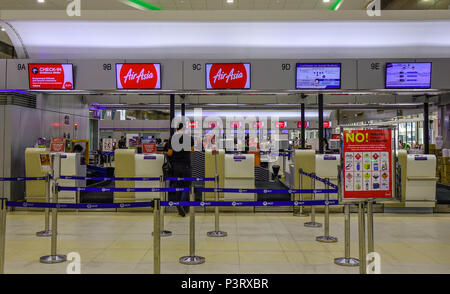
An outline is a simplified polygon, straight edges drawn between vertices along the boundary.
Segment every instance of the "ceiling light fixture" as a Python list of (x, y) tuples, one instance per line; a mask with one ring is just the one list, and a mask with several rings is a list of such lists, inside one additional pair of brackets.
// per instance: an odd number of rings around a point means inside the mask
[(227, 0), (228, 5), (229, 4), (233, 4), (234, 2), (234, 0)]
[(38, 3), (45, 3), (45, 0), (37, 0)]

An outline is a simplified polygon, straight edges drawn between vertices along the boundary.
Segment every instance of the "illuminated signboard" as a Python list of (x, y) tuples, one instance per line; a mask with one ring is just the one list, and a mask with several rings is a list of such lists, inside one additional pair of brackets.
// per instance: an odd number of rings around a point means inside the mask
[(154, 64), (116, 64), (116, 81), (117, 89), (161, 89), (161, 68), (160, 64), (156, 63)]
[(235, 64), (229, 63), (224, 64), (206, 64), (206, 89), (250, 89), (251, 74), (250, 65), (249, 63), (239, 63)]
[(73, 64), (28, 64), (29, 78), (29, 89), (52, 90), (74, 90), (73, 71)]

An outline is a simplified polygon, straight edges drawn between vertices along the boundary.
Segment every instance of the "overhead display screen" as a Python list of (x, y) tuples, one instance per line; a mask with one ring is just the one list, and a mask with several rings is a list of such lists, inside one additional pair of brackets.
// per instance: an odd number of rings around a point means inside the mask
[(298, 63), (296, 66), (296, 89), (341, 89), (341, 63)]
[(229, 63), (225, 64), (206, 64), (206, 89), (250, 89), (251, 72), (249, 63), (242, 63), (234, 64)]
[(150, 63), (148, 64), (116, 64), (116, 81), (117, 89), (161, 89), (161, 67), (159, 63)]
[(431, 88), (431, 71), (432, 63), (386, 63), (386, 89), (416, 89)]
[(54, 90), (74, 90), (73, 75), (73, 64), (28, 64), (29, 76), (29, 89)]

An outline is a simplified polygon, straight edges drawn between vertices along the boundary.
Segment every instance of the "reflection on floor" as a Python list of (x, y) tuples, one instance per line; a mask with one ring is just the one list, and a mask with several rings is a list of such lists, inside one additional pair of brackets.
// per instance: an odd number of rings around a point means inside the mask
[[(197, 254), (206, 257), (206, 264), (189, 266), (178, 263), (180, 257), (188, 254), (188, 217), (182, 218), (174, 214), (166, 214), (166, 229), (173, 231), (174, 236), (162, 238), (161, 273), (274, 273), (278, 274), (289, 273), (307, 274), (314, 273), (359, 274), (359, 269), (333, 265), (333, 258), (342, 256), (344, 252), (343, 214), (331, 214), (330, 234), (339, 237), (339, 243), (325, 244), (316, 242), (315, 237), (323, 234), (323, 228), (305, 228), (302, 223), (310, 219), (306, 217), (295, 217), (288, 213), (221, 213), (221, 229), (227, 231), (229, 236), (225, 238), (208, 238), (205, 233), (215, 227), (213, 214), (197, 213), (196, 218), (196, 246)], [(117, 273), (132, 274), (153, 274), (153, 241), (151, 233), (153, 228), (153, 213), (137, 212), (132, 213), (92, 212), (63, 212), (58, 217), (59, 232), (58, 253), (78, 252), (81, 256), (81, 273), (92, 274)], [(375, 230), (376, 250), (381, 256), (381, 273), (450, 273), (450, 214), (419, 215), (375, 214)], [(44, 218), (41, 212), (16, 211), (8, 213), (7, 224), (5, 273), (46, 273), (65, 274), (68, 263), (48, 265), (39, 263), (39, 256), (50, 254), (50, 238), (36, 237), (34, 233), (43, 229)], [(356, 214), (352, 214), (352, 257), (358, 257)], [(316, 220), (321, 220), (323, 215), (319, 214)]]

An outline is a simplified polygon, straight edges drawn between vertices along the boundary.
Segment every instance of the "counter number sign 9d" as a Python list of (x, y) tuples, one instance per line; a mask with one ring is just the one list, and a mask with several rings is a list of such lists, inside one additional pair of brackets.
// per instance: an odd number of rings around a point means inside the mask
[(342, 147), (342, 179), (341, 177), (342, 196), (343, 200), (350, 199), (387, 198), (393, 198), (392, 131), (391, 129), (346, 129), (341, 132)]

